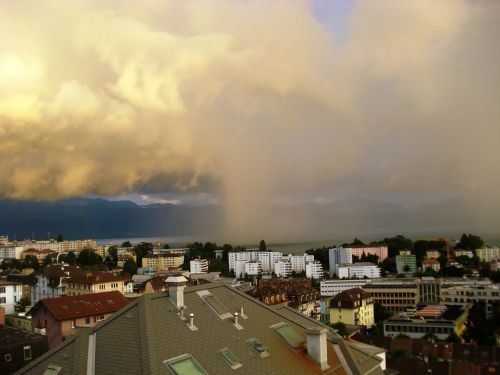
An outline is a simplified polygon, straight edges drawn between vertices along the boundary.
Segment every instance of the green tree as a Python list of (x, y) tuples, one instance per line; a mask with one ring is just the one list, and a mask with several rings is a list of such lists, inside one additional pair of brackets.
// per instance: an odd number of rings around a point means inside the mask
[(388, 274), (395, 274), (397, 271), (396, 262), (394, 257), (392, 257), (384, 260), (380, 265), (383, 276), (385, 276)]
[(138, 268), (136, 263), (135, 262), (131, 260), (127, 260), (124, 264), (123, 269), (124, 272), (130, 275), (135, 275), (137, 271)]
[(411, 358), (412, 356), (410, 351), (406, 349), (402, 348), (398, 348), (396, 349), (390, 353), (390, 356), (393, 358)]
[(71, 252), (68, 252), (64, 258), (64, 262), (70, 265), (76, 265), (76, 256), (74, 252), (70, 251)]
[(64, 240), (63, 234), (61, 233), (59, 233), (57, 238), (57, 242), (63, 242)]
[(18, 300), (15, 306), (15, 311), (18, 312), (24, 312), (26, 311), (26, 307), (29, 305), (29, 301), (25, 298), (22, 298)]
[(392, 313), (386, 310), (382, 304), (378, 302), (374, 302), (374, 318), (377, 323), (385, 320), (391, 317)]
[(122, 247), (132, 247), (132, 245), (130, 241), (124, 241), (121, 246)]
[(228, 256), (229, 252), (233, 252), (233, 248), (231, 244), (224, 244), (222, 248), (223, 251), (222, 256), (222, 260), (224, 263), (228, 263)]
[(452, 342), (461, 343), (462, 341), (460, 337), (454, 332), (456, 331), (452, 331), (446, 339), (445, 341)]
[(259, 244), (259, 251), (267, 251), (267, 247), (265, 241), (263, 240), (261, 240)]
[(134, 251), (136, 255), (137, 263), (138, 265), (142, 265), (142, 258), (147, 255), (151, 255), (153, 252), (154, 247), (152, 243), (146, 242), (141, 242), (141, 243), (137, 245), (134, 247)]
[(458, 249), (464, 249), (473, 250), (484, 247), (484, 242), (480, 237), (476, 235), (468, 234), (463, 233), (460, 240), (456, 245), (455, 248)]
[(165, 244), (163, 247), (163, 249), (170, 249), (170, 248), (169, 244)]
[(409, 239), (402, 235), (398, 235), (390, 238), (385, 238), (380, 242), (372, 242), (371, 245), (386, 245), (388, 248), (389, 257), (393, 257), (399, 254), (399, 250), (413, 249), (413, 242)]
[(103, 261), (102, 257), (97, 254), (93, 249), (86, 248), (86, 249), (81, 250), (76, 258), (76, 263), (81, 267), (90, 267), (95, 266), (102, 263)]
[(17, 259), (7, 258), (8, 259), (4, 259), (1, 265), (2, 270), (12, 269), (16, 269), (20, 270), (23, 268), (23, 264), (21, 261)]
[(109, 255), (110, 259), (110, 263), (111, 265), (116, 267), (118, 260), (118, 256), (117, 254), (118, 250), (116, 246), (110, 246), (107, 251)]
[(44, 267), (49, 265), (52, 264), (53, 260), (52, 256), (51, 255), (47, 255), (44, 259), (43, 265)]
[(37, 270), (41, 267), (40, 266), (36, 257), (37, 256), (32, 255), (28, 255), (24, 258), (23, 263), (23, 268), (34, 268), (32, 269)]
[(474, 341), (480, 345), (496, 345), (496, 340), (495, 331), (496, 325), (494, 320), (486, 320), (486, 307), (484, 302), (475, 302), (470, 309), (468, 315), (465, 325), (465, 329), (463, 337), (466, 342)]
[(340, 336), (344, 337), (348, 336), (348, 332), (347, 327), (343, 322), (339, 322), (331, 324), (331, 327), (335, 329)]

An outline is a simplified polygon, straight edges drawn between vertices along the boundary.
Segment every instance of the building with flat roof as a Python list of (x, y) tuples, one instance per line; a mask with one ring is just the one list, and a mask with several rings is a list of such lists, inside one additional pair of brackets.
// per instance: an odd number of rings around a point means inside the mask
[(446, 288), (443, 294), (444, 303), (451, 305), (455, 305), (466, 306), (471, 305), (475, 302), (484, 302), (486, 307), (487, 318), (493, 317), (497, 311), (495, 308), (500, 306), (500, 291), (499, 284), (493, 284), (489, 286), (470, 285), (466, 286), (457, 286)]
[(373, 347), (366, 348), (343, 339), (326, 326), (282, 305), (268, 306), (235, 289), (216, 283), (185, 288), (186, 279), (182, 277), (168, 277), (168, 293), (154, 293), (141, 296), (106, 321), (67, 340), (61, 345), (22, 369), (18, 374), (41, 374), (50, 366), (58, 366), (64, 373), (87, 374), (98, 368), (99, 373), (125, 374), (230, 374), (236, 368), (238, 374), (322, 374), (326, 371), (339, 375), (356, 374), (382, 375), (385, 367), (384, 353)]
[(409, 280), (395, 279), (389, 280), (386, 279), (382, 280), (374, 280), (373, 282), (367, 283), (362, 287), (365, 291), (369, 292), (375, 302), (379, 303), (384, 306), (387, 310), (392, 312), (399, 311), (404, 311), (407, 309), (416, 307), (418, 303), (419, 292), (415, 280)]
[(500, 259), (500, 247), (495, 247), (487, 248), (489, 247), (486, 248), (476, 249), (476, 254), (480, 260), (480, 261), (485, 262), (489, 262), (493, 260), (497, 260)]
[(350, 278), (380, 278), (381, 271), (379, 267), (371, 263), (367, 262), (358, 262), (360, 263), (348, 264), (337, 264), (337, 275), (339, 279)]
[(446, 340), (451, 333), (455, 333), (460, 337), (465, 327), (465, 322), (467, 315), (467, 310), (461, 306), (447, 305), (430, 305), (426, 306), (420, 306), (412, 312), (401, 312), (398, 316), (390, 318), (383, 322), (384, 330), (384, 336), (394, 337), (403, 334), (416, 339), (421, 338), (427, 334), (434, 334), (439, 340)]
[(21, 283), (14, 282), (8, 281), (0, 280), (0, 307), (3, 307), (5, 310), (5, 314), (14, 314), (15, 310), (16, 303), (21, 299), (22, 295), (23, 288)]
[(337, 271), (337, 266), (340, 264), (352, 264), (352, 249), (339, 247), (340, 248), (335, 248), (329, 249), (329, 273), (331, 279), (334, 275), (338, 276)]
[(396, 256), (396, 266), (398, 274), (412, 275), (416, 272), (417, 268), (416, 261), (416, 256), (409, 251), (400, 251), (400, 254)]
[(353, 256), (357, 256), (360, 260), (363, 255), (374, 255), (378, 256), (378, 263), (382, 262), (383, 261), (388, 258), (388, 247), (386, 246), (357, 246), (355, 247), (351, 247), (351, 252)]
[(209, 263), (207, 259), (194, 259), (190, 261), (190, 273), (204, 273), (208, 272)]
[(153, 255), (147, 255), (142, 258), (142, 268), (150, 268), (154, 270), (154, 271), (175, 270), (180, 268), (184, 262), (184, 255), (180, 254), (168, 253)]

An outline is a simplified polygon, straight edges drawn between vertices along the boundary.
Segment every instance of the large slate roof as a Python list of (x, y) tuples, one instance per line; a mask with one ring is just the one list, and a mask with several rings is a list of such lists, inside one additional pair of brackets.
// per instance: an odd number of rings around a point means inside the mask
[[(268, 306), (234, 289), (218, 283), (187, 287), (184, 294), (185, 316), (194, 312), (194, 324), (199, 330), (192, 331), (180, 317), (177, 310), (166, 292), (147, 294), (134, 301), (110, 318), (64, 343), (19, 371), (18, 374), (41, 374), (48, 365), (62, 366), (64, 373), (87, 374), (87, 362), (89, 335), (94, 334), (96, 344), (95, 353), (95, 374), (173, 374), (163, 361), (185, 354), (191, 355), (211, 374), (229, 374), (233, 372), (240, 374), (302, 374), (384, 374), (379, 366), (380, 360), (371, 351), (352, 347), (332, 330), (328, 334), (328, 361), (330, 368), (324, 372), (307, 356), (305, 349), (297, 352), (291, 349), (286, 343), (270, 326), (280, 323), (286, 323), (306, 338), (305, 330), (315, 328), (325, 328), (325, 326), (291, 309), (281, 306)], [(242, 308), (247, 319), (240, 318), (239, 322), (244, 329), (238, 331), (231, 318), (221, 319), (199, 295), (203, 291), (211, 293), (230, 314)], [(240, 360), (242, 367), (233, 371), (217, 351), (225, 347), (229, 348)], [(269, 356), (261, 359), (246, 341), (251, 338), (257, 338), (268, 348)]]

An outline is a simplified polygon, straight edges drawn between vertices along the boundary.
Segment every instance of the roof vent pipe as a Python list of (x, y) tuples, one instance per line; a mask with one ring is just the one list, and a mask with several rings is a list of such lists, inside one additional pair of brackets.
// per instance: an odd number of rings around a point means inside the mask
[(238, 325), (238, 314), (239, 316), (238, 312), (234, 312), (233, 317), (234, 315), (234, 324), (237, 325)]
[(307, 353), (310, 358), (319, 365), (322, 370), (328, 369), (327, 348), (327, 329), (322, 328), (320, 329), (310, 329), (306, 331), (307, 337)]

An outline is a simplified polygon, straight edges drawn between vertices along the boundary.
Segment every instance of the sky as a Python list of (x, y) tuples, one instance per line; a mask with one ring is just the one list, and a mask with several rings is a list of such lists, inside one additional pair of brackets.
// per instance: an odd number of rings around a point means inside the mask
[[(486, 0), (426, 0), (208, 1), (28, 0), (2, 0), (0, 8), (0, 199), (29, 200), (56, 200), (85, 196), (130, 199), (140, 204), (214, 204), (225, 208), (224, 232), (241, 237), (273, 231), (281, 207), (336, 207), (354, 204), (362, 217), (364, 208), (372, 213), (374, 205), (395, 204), (403, 217), (408, 208), (439, 206), (442, 211), (460, 205), (460, 214), (482, 221), (490, 231), (500, 227), (500, 102), (500, 3)], [(304, 235), (315, 232), (314, 210), (305, 209), (290, 220), (290, 232), (302, 227)], [(450, 226), (459, 221), (451, 215)]]

